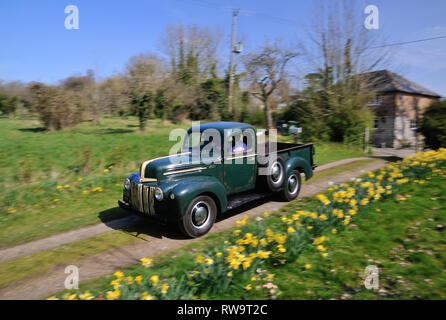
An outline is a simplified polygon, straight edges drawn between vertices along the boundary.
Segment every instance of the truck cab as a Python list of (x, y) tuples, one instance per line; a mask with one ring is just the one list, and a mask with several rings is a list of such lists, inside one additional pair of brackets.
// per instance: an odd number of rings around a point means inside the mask
[(257, 132), (253, 126), (247, 123), (227, 122), (214, 122), (193, 126), (188, 129), (180, 152), (163, 157), (145, 161), (141, 164), (140, 171), (127, 176), (124, 181), (123, 202), (119, 202), (120, 206), (163, 221), (177, 223), (184, 234), (191, 237), (198, 237), (208, 232), (214, 223), (216, 216), (244, 204), (278, 192), (285, 200), (290, 201), (297, 197), (301, 186), (301, 174), (305, 175), (306, 179), (311, 178), (315, 166), (313, 162), (314, 148), (312, 144), (299, 145), (288, 143), (274, 143), (265, 138), (265, 132)]

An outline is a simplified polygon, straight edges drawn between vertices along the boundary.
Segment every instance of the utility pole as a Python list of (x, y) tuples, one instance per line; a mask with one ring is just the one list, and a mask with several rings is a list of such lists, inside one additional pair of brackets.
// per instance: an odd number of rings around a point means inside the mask
[(234, 11), (233, 9), (232, 25), (231, 46), (230, 51), (230, 55), (229, 76), (229, 83), (228, 102), (228, 106), (229, 112), (232, 112), (233, 110), (232, 102), (233, 98), (232, 96), (234, 75), (233, 65), (234, 55), (234, 49), (236, 37), (236, 21), (239, 10), (235, 9)]

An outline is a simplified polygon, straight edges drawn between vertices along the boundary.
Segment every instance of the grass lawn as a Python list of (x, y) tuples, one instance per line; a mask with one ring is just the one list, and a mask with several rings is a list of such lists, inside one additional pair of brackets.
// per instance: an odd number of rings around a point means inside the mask
[(112, 231), (100, 235), (59, 246), (55, 248), (34, 253), (29, 255), (4, 262), (0, 264), (0, 289), (15, 281), (39, 276), (49, 271), (54, 267), (61, 264), (66, 265), (71, 263), (108, 250), (134, 243), (138, 241), (143, 241), (134, 235), (119, 231)]
[[(328, 256), (324, 258), (313, 246), (308, 246), (295, 261), (282, 264), (267, 265), (264, 270), (259, 270), (261, 274), (273, 274), (275, 280), (267, 282), (260, 281), (261, 275), (254, 280), (247, 279), (234, 286), (223, 295), (203, 295), (198, 298), (205, 299), (268, 299), (273, 296), (280, 299), (446, 299), (446, 239), (444, 235), (446, 223), (446, 185), (444, 181), (445, 175), (428, 178), (424, 184), (412, 183), (403, 185), (396, 195), (386, 200), (375, 202), (355, 218), (354, 222), (338, 233), (328, 235), (324, 245), (327, 249)], [(223, 239), (229, 239), (235, 228), (217, 234), (213, 234), (200, 241), (157, 257), (155, 265), (150, 268), (150, 274), (161, 274), (165, 277), (180, 277), (187, 270), (193, 270), (195, 253), (211, 247)], [(274, 213), (267, 221), (271, 225), (277, 223), (282, 215), (293, 213), (297, 210), (313, 210), (321, 204), (316, 198), (312, 197), (293, 202)], [(110, 289), (109, 282), (116, 277), (106, 276), (80, 285), (80, 293), (87, 289), (96, 296)], [(364, 287), (365, 268), (370, 265), (379, 267), (379, 290), (369, 290)], [(135, 265), (123, 270), (124, 274), (134, 276), (148, 273), (142, 265)], [(272, 293), (261, 286), (269, 283), (277, 286)], [(249, 282), (252, 287), (248, 292), (244, 286)], [(406, 201), (396, 200), (403, 195)]]
[[(406, 196), (407, 202), (390, 199), (373, 205), (342, 233), (329, 236), (325, 244), (328, 250), (328, 257), (324, 258), (311, 246), (294, 262), (269, 270), (275, 274), (275, 283), (281, 292), (280, 299), (446, 299), (446, 238), (444, 234), (446, 223), (446, 184), (444, 178), (436, 177), (424, 185), (416, 184), (406, 185), (399, 193)], [(369, 290), (364, 287), (365, 269), (369, 264), (379, 267), (379, 290)], [(253, 290), (249, 295), (242, 291), (235, 292), (232, 298), (266, 299), (270, 296), (264, 291)], [(294, 204), (287, 207), (286, 212), (293, 212), (298, 206)], [(310, 269), (305, 268), (306, 264), (312, 265)], [(305, 206), (312, 205), (310, 200)]]
[[(144, 160), (168, 154), (170, 147), (176, 142), (167, 140), (170, 132), (179, 125), (149, 121), (145, 132), (139, 132), (137, 119), (104, 118), (98, 123), (84, 123), (61, 132), (44, 132), (38, 120), (14, 120), (2, 118), (0, 122), (0, 135), (8, 138), (3, 140), (3, 147), (0, 153), (0, 187), (2, 191), (0, 195), (0, 248), (37, 239), (59, 232), (124, 216), (125, 212), (116, 207), (116, 201), (121, 198), (123, 176), (138, 170), (140, 163)], [(362, 155), (360, 150), (342, 144), (316, 143), (316, 160), (319, 165), (344, 158), (355, 157)], [(190, 124), (181, 124), (180, 127), (187, 128)]]

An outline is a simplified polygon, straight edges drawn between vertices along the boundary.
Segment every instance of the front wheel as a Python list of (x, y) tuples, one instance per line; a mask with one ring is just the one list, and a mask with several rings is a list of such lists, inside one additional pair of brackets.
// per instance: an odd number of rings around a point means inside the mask
[(185, 214), (180, 221), (179, 225), (182, 232), (186, 235), (190, 237), (195, 238), (201, 236), (205, 234), (210, 230), (214, 223), (216, 218), (217, 212), (217, 207), (214, 200), (211, 197), (203, 195), (204, 196), (199, 196), (194, 199), (189, 206)]
[(299, 171), (295, 170), (293, 170), (290, 174), (280, 194), (283, 199), (287, 201), (291, 201), (297, 198), (298, 195), (300, 191), (301, 185), (301, 177)]

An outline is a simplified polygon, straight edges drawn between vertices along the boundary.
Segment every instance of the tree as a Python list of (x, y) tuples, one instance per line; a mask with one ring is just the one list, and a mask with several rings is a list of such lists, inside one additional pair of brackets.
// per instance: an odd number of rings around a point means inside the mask
[(209, 76), (216, 63), (216, 53), (220, 43), (221, 37), (221, 32), (215, 29), (201, 26), (195, 24), (189, 25), (175, 24), (177, 25), (171, 25), (166, 28), (166, 35), (161, 41), (162, 50), (166, 55), (170, 63), (171, 73), (177, 81), (190, 85), (196, 85)]
[(389, 63), (390, 53), (384, 48), (375, 48), (382, 44), (378, 35), (363, 27), (363, 16), (356, 14), (361, 11), (354, 0), (327, 0), (320, 3), (316, 9), (317, 13), (311, 27), (307, 33), (309, 41), (302, 41), (302, 51), (307, 60), (312, 72), (305, 77), (306, 86), (302, 95), (307, 101), (314, 118), (324, 122), (329, 129), (327, 132), (331, 140), (353, 143), (362, 143), (364, 128), (371, 125), (372, 112), (366, 104), (374, 94), (373, 89), (374, 84), (365, 74), (377, 68), (382, 68)]
[(419, 130), (425, 138), (425, 144), (429, 147), (433, 149), (437, 149), (441, 147), (446, 147), (446, 100), (442, 101), (435, 101), (428, 107), (424, 113), (423, 118), (421, 122)]
[(250, 53), (244, 56), (243, 60), (247, 73), (247, 75), (251, 83), (251, 91), (252, 95), (260, 100), (263, 104), (268, 126), (270, 128), (274, 127), (271, 113), (270, 98), (274, 93), (281, 82), (285, 81), (287, 74), (287, 67), (290, 61), (298, 56), (298, 53), (293, 49), (282, 46), (281, 42), (277, 41), (272, 43), (267, 42), (264, 46), (259, 49), (257, 53)]
[(85, 108), (80, 97), (74, 92), (63, 90), (56, 86), (48, 86), (38, 82), (30, 83), (29, 89), (32, 95), (33, 105), (35, 110), (39, 115), (40, 119), (47, 130), (51, 131), (56, 130), (61, 130), (69, 126), (73, 126), (81, 121), (83, 112)]
[(137, 56), (132, 57), (127, 65), (127, 75), (129, 91), (130, 101), (132, 108), (132, 113), (138, 116), (140, 125), (140, 130), (144, 130), (147, 119), (154, 116), (154, 93), (161, 88), (166, 77), (166, 73), (164, 69), (162, 60), (154, 54), (142, 54)]
[(128, 80), (125, 76), (121, 75), (117, 75), (108, 78), (98, 84), (98, 98), (99, 104), (102, 113), (111, 115), (114, 114), (123, 115), (128, 113), (130, 104), (129, 89), (129, 84)]
[(62, 90), (68, 91), (74, 93), (78, 98), (82, 100), (81, 102), (84, 107), (84, 113), (87, 114), (88, 113), (90, 117), (98, 121), (101, 115), (101, 111), (99, 107), (99, 100), (97, 86), (94, 77), (94, 72), (88, 69), (85, 76), (72, 76), (62, 80), (59, 86)]
[(17, 106), (20, 100), (17, 96), (9, 96), (5, 94), (1, 93), (0, 94), (0, 112), (9, 116), (10, 117), (13, 115), (17, 108)]

